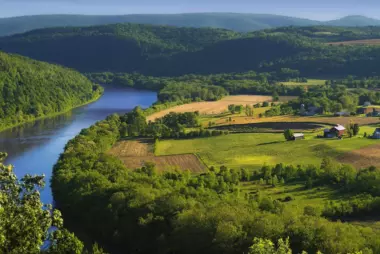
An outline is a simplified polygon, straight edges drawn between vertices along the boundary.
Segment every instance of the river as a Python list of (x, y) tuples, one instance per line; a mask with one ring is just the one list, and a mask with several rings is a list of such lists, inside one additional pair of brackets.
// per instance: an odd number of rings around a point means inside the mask
[(52, 169), (64, 147), (67, 142), (74, 137), (84, 128), (86, 128), (98, 121), (113, 113), (124, 113), (134, 108), (135, 106), (148, 107), (157, 100), (157, 96), (155, 92), (135, 90), (124, 88), (107, 86), (105, 89), (104, 95), (97, 101), (93, 103), (73, 110), (67, 113), (53, 117), (40, 120), (7, 130), (0, 133), (0, 151), (8, 153), (8, 157), (5, 163), (14, 165), (14, 170), (17, 176), (21, 177), (26, 174), (45, 174), (46, 186), (41, 193), (41, 200), (45, 203), (52, 203), (53, 201), (50, 185), (50, 180), (52, 173)]

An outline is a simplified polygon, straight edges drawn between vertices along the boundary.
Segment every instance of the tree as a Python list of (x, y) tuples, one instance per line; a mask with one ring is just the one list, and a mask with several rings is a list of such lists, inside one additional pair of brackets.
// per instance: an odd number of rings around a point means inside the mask
[[(51, 246), (42, 251), (49, 253), (82, 253), (83, 249), (83, 245), (73, 234), (62, 228), (63, 224), (61, 213), (57, 210), (53, 210), (51, 205), (44, 205), (40, 200), (40, 195), (39, 190), (44, 187), (44, 176), (33, 176), (27, 175), (19, 181), (13, 172), (13, 167), (4, 165), (3, 162), (7, 155), (4, 153), (0, 153), (0, 246), (0, 253), (39, 253), (40, 249), (44, 242), (48, 240)], [(56, 230), (49, 232), (50, 227), (56, 227)]]
[(264, 103), (263, 101), (262, 107), (268, 107), (269, 106), (269, 102), (265, 101)]
[(274, 93), (273, 91), (272, 97), (274, 102), (280, 101), (279, 100), (279, 94), (275, 91)]
[(284, 240), (282, 239), (279, 240), (276, 248), (275, 244), (271, 241), (267, 239), (258, 238), (254, 238), (252, 247), (251, 245), (249, 249), (249, 254), (292, 254), (292, 249), (291, 251), (290, 246), (289, 239)]
[(292, 139), (294, 134), (292, 130), (290, 129), (288, 129), (284, 131), (284, 136), (287, 141), (293, 140)]
[(359, 134), (360, 128), (359, 124), (355, 123), (353, 126), (353, 135), (356, 136)]
[(229, 106), (228, 104), (228, 109), (231, 114), (235, 114), (235, 105), (234, 104), (230, 104)]

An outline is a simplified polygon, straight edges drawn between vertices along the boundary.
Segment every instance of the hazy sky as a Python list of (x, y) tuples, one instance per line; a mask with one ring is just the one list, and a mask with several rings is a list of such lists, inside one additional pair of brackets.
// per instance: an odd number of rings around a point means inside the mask
[(322, 20), (338, 18), (347, 15), (364, 15), (377, 18), (380, 18), (380, 0), (266, 0), (0, 0), (0, 17), (7, 17), (24, 15), (43, 14), (125, 14), (148, 13), (174, 13), (197, 12), (230, 12), (263, 13), (278, 14)]

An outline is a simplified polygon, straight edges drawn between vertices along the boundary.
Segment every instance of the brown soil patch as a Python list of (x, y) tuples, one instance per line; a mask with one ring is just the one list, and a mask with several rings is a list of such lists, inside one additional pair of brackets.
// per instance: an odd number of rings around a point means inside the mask
[(182, 155), (156, 156), (129, 157), (118, 157), (123, 161), (127, 168), (135, 169), (136, 168), (141, 168), (145, 163), (150, 162), (154, 163), (159, 171), (171, 170), (175, 169), (184, 170), (189, 170), (196, 173), (203, 172), (205, 171), (206, 167), (203, 163), (201, 163), (197, 157), (193, 154), (184, 154)]
[(356, 40), (348, 41), (334, 42), (330, 42), (326, 44), (333, 45), (380, 45), (380, 39), (370, 39), (366, 40)]
[(377, 145), (372, 145), (367, 147), (352, 151), (341, 156), (337, 158), (340, 162), (353, 165), (357, 168), (366, 168), (372, 166), (380, 167), (380, 144), (375, 144)]
[(241, 124), (258, 123), (283, 122), (282, 123), (288, 122), (315, 123), (330, 125), (334, 125), (338, 124), (345, 125), (349, 124), (351, 122), (357, 123), (360, 125), (367, 125), (371, 124), (380, 123), (379, 118), (373, 117), (312, 117), (290, 116), (282, 116), (263, 118), (258, 118), (242, 116), (240, 117), (232, 117), (232, 123), (227, 123), (228, 117), (222, 118), (215, 123), (220, 126)]
[(172, 155), (166, 156), (154, 156), (153, 149), (153, 144), (148, 140), (142, 139), (140, 140), (126, 140), (117, 142), (111, 149), (109, 153), (119, 158), (125, 164), (127, 168), (132, 169), (140, 168), (144, 166), (146, 162), (151, 162), (155, 164), (157, 169), (161, 171), (177, 169), (184, 170), (189, 170), (196, 173), (205, 171), (206, 167), (198, 158), (198, 157), (193, 154)]
[[(181, 105), (170, 108), (156, 113), (148, 117), (147, 116), (147, 120), (153, 121), (158, 118), (160, 118), (171, 112), (176, 112), (178, 113), (199, 111), (202, 114), (219, 114), (227, 111), (228, 105), (233, 104), (243, 104), (241, 105), (261, 103), (267, 101), (269, 102), (273, 100), (271, 96), (244, 95), (239, 95), (237, 96), (228, 96), (219, 101), (207, 102), (199, 102)], [(285, 101), (290, 100), (296, 98), (291, 96), (284, 96), (280, 97), (280, 101)]]
[(153, 156), (153, 147), (152, 143), (148, 140), (146, 140), (140, 139), (142, 140), (124, 141), (120, 141), (115, 144), (111, 149), (109, 153), (118, 157), (123, 157), (144, 156)]

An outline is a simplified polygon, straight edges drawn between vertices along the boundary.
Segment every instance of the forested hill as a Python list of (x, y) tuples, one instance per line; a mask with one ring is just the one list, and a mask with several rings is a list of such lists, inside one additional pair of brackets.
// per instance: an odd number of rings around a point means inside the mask
[(93, 100), (100, 96), (102, 92), (102, 88), (91, 83), (86, 77), (75, 71), (51, 64), (36, 61), (20, 56), (6, 54), (0, 51), (0, 130), (9, 127), (31, 120), (42, 117), (65, 111)]
[(112, 71), (127, 72), (139, 71), (153, 72), (166, 67), (161, 64), (175, 54), (199, 51), (218, 42), (242, 37), (241, 34), (229, 30), (202, 28), (179, 28), (167, 26), (157, 26), (134, 24), (117, 24), (111, 25), (77, 28), (52, 28), (32, 31), (24, 34), (7, 37), (0, 39), (0, 49), (6, 51), (23, 55), (36, 59), (60, 64), (86, 72)]
[(140, 15), (101, 16), (71, 15), (44, 15), (7, 18), (0, 19), (0, 36), (26, 32), (32, 30), (42, 28), (69, 26), (89, 26), (122, 23), (133, 23), (159, 25), (169, 25), (183, 27), (202, 27), (223, 28), (243, 32), (292, 25), (296, 26), (315, 25), (320, 22), (306, 19), (275, 15), (263, 14), (222, 13), (190, 13), (188, 14), (168, 14), (156, 15), (152, 14)]
[(185, 14), (149, 14), (117, 15), (113, 16), (97, 15), (47, 15), (25, 16), (0, 19), (0, 36), (22, 33), (36, 29), (53, 27), (74, 26), (89, 26), (110, 24), (123, 23), (133, 23), (157, 25), (169, 25), (183, 27), (202, 27), (221, 28), (228, 29), (240, 32), (248, 32), (258, 30), (288, 26), (308, 26), (317, 25), (340, 26), (350, 27), (373, 26), (380, 26), (380, 20), (370, 18), (363, 16), (349, 16), (334, 20), (324, 22), (293, 17), (266, 14), (228, 13), (189, 13)]
[(286, 28), (271, 29), (244, 34), (222, 29), (202, 28), (181, 28), (166, 26), (158, 26), (135, 24), (116, 24), (112, 25), (78, 28), (53, 28), (37, 30), (23, 34), (0, 38), (0, 50), (23, 55), (40, 60), (64, 65), (85, 72), (135, 72), (155, 76), (167, 76), (191, 74), (205, 74), (235, 72), (243, 72), (252, 70), (261, 72), (278, 71), (284, 68), (292, 68), (300, 71), (302, 76), (345, 76), (349, 75), (366, 76), (380, 75), (378, 68), (380, 61), (380, 47), (373, 45), (351, 45), (333, 46), (326, 43), (349, 40), (380, 38), (380, 27), (353, 28), (327, 27), (320, 26), (316, 27)]

